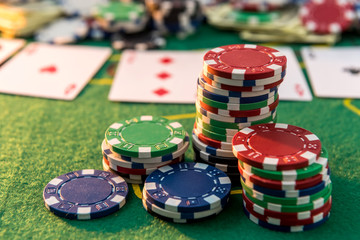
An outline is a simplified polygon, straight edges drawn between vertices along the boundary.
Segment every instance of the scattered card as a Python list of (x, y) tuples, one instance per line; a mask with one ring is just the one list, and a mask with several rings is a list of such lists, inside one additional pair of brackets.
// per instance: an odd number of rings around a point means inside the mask
[(136, 102), (169, 103), (183, 103), (194, 104), (196, 99), (197, 78), (202, 68), (203, 51), (136, 51), (128, 50), (123, 52), (119, 64), (109, 96), (109, 100), (113, 101)]
[(316, 96), (328, 98), (360, 98), (360, 47), (340, 47), (332, 48), (310, 47), (302, 48), (302, 54), (310, 80)]
[(38, 43), (31, 43), (24, 49), (0, 68), (0, 92), (14, 94), (55, 99), (68, 100), (73, 100), (87, 84), (112, 53), (111, 49), (102, 47), (68, 46), (61, 46)]
[(25, 45), (26, 41), (22, 39), (6, 39), (0, 38), (0, 64), (2, 64), (4, 62), (20, 49)]
[(291, 48), (287, 47), (277, 47), (275, 48), (287, 56), (287, 64), (286, 75), (284, 80), (280, 86), (279, 91), (279, 96), (280, 100), (299, 101), (312, 101), (312, 95), (305, 77), (301, 69), (295, 54)]

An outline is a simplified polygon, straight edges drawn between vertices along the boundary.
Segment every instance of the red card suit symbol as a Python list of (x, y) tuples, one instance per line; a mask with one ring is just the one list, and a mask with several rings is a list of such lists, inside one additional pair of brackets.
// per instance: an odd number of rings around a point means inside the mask
[(76, 90), (76, 84), (71, 84), (67, 86), (64, 92), (65, 95), (67, 95), (71, 93), (75, 88)]
[(160, 63), (165, 64), (169, 64), (173, 62), (173, 59), (169, 57), (162, 57), (164, 58), (160, 58)]
[(50, 66), (47, 66), (40, 68), (40, 72), (43, 73), (56, 73), (57, 71), (57, 70), (56, 66), (52, 65), (48, 65)]
[(169, 92), (169, 91), (163, 88), (159, 88), (159, 89), (153, 91), (153, 93), (154, 93), (160, 97), (161, 97), (168, 94)]
[(298, 94), (299, 96), (303, 96), (304, 94), (304, 90), (300, 84), (296, 84), (295, 86), (295, 90)]
[(171, 77), (171, 74), (170, 74), (166, 72), (160, 72), (162, 73), (158, 73), (157, 76), (160, 80), (166, 80)]

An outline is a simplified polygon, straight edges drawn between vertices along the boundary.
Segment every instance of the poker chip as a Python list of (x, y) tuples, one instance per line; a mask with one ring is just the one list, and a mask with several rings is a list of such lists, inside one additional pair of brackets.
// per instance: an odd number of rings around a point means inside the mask
[(308, 178), (314, 176), (318, 174), (328, 166), (328, 154), (326, 149), (322, 146), (320, 157), (312, 164), (308, 167), (294, 170), (274, 171), (266, 170), (258, 168), (253, 167), (239, 160), (239, 165), (248, 172), (256, 175), (261, 177), (276, 180), (299, 180)]
[[(256, 92), (263, 91), (269, 89), (271, 89), (278, 86), (283, 82), (283, 78), (273, 83), (264, 85), (245, 87), (239, 86), (235, 86), (223, 84), (216, 81), (217, 79), (221, 80), (222, 79), (215, 75), (213, 75), (207, 72), (208, 71), (203, 71), (198, 79), (202, 81), (202, 82), (206, 82), (207, 84), (219, 89), (224, 90), (230, 91), (245, 92), (255, 92), (255, 94), (257, 94)], [(285, 72), (280, 76), (278, 77), (285, 77)]]
[(66, 173), (51, 180), (45, 187), (43, 193), (43, 198), (47, 209), (56, 215), (65, 218), (71, 219), (86, 220), (103, 217), (115, 212), (125, 205), (128, 192), (128, 186), (124, 179), (109, 172), (102, 171), (98, 170), (88, 169)]
[(261, 201), (247, 194), (245, 190), (243, 193), (243, 197), (246, 198), (260, 206), (273, 211), (280, 212), (299, 212), (311, 210), (316, 209), (321, 207), (328, 201), (331, 196), (331, 186), (330, 188), (324, 195), (317, 199), (309, 203), (300, 205), (284, 205), (271, 203), (269, 202)]
[(212, 49), (204, 55), (204, 67), (206, 71), (217, 76), (230, 79), (245, 80), (257, 78), (266, 78), (278, 75), (285, 71), (287, 60), (285, 55), (274, 49), (262, 46), (246, 44), (237, 44), (233, 45), (229, 45)]
[(114, 152), (125, 155), (140, 158), (149, 158), (161, 156), (175, 151), (179, 149), (184, 145), (186, 133), (182, 125), (177, 122), (172, 122), (164, 118), (149, 116), (140, 116), (125, 121), (121, 121), (114, 123), (106, 130), (105, 137), (107, 144), (109, 144)]
[(193, 149), (195, 153), (199, 155), (201, 159), (205, 160), (212, 163), (228, 164), (229, 165), (237, 166), (237, 159), (234, 157), (218, 157), (205, 152), (193, 145)]
[(104, 170), (112, 172), (124, 178), (128, 183), (141, 184), (145, 181), (149, 174), (165, 166), (179, 163), (184, 161), (184, 155), (190, 144), (189, 136), (179, 122), (170, 121), (162, 117), (150, 116), (141, 116), (125, 120), (119, 121), (114, 123), (106, 130), (104, 139), (101, 146), (103, 157), (103, 166)]
[(325, 169), (320, 173), (314, 176), (305, 179), (292, 181), (288, 180), (284, 181), (275, 180), (263, 178), (248, 172), (241, 167), (241, 165), (238, 165), (238, 168), (241, 174), (244, 178), (249, 179), (249, 182), (256, 184), (260, 186), (270, 188), (268, 189), (285, 190), (293, 190), (304, 189), (312, 187), (318, 184), (327, 179), (328, 175), (328, 171), (329, 170)]
[(194, 133), (192, 136), (192, 140), (193, 145), (194, 145), (198, 148), (203, 151), (211, 154), (215, 156), (224, 157), (232, 157), (234, 156), (231, 150), (225, 150), (212, 147), (205, 144), (200, 141)]
[(315, 162), (320, 155), (321, 151), (321, 143), (318, 137), (309, 131), (299, 127), (286, 124), (275, 123), (277, 124), (263, 124), (244, 128), (235, 135), (233, 141), (233, 152), (240, 160), (254, 167), (269, 170), (289, 170), (303, 168), (308, 166)]
[(230, 2), (233, 8), (237, 10), (242, 10), (254, 12), (253, 11), (267, 12), (275, 10), (283, 7), (292, 2), (294, 2), (290, 0), (231, 0)]
[(325, 188), (318, 192), (314, 194), (302, 197), (287, 198), (277, 197), (269, 195), (264, 194), (252, 189), (245, 184), (243, 182), (242, 186), (244, 191), (245, 190), (246, 191), (248, 195), (261, 201), (270, 202), (270, 203), (286, 205), (300, 205), (309, 203), (317, 199), (326, 194), (330, 189), (331, 184), (327, 185)]
[(136, 158), (118, 154), (117, 153), (112, 151), (110, 146), (108, 144), (107, 145), (105, 140), (103, 141), (102, 148), (103, 155), (105, 155), (105, 158), (110, 161), (117, 165), (130, 168), (138, 168), (138, 169), (157, 166), (165, 162), (168, 162), (176, 158), (177, 158), (185, 153), (189, 146), (189, 137), (187, 133), (186, 134), (184, 141), (184, 145), (179, 149), (174, 152), (169, 153), (162, 156), (160, 156), (152, 158)]
[(332, 202), (332, 198), (330, 197), (329, 199), (323, 206), (316, 209), (306, 211), (296, 212), (279, 212), (270, 210), (262, 207), (251, 201), (245, 196), (244, 198), (243, 196), (243, 206), (249, 211), (263, 217), (267, 217), (269, 219), (278, 219), (299, 220), (303, 220), (307, 219), (312, 218), (326, 211), (330, 208), (331, 210)]
[[(238, 123), (224, 122), (213, 119), (201, 114), (198, 112), (196, 113), (196, 117), (202, 121), (204, 126), (204, 122), (210, 126), (218, 128), (234, 130), (234, 129), (238, 130), (251, 126), (264, 123), (275, 122), (276, 122), (277, 117), (276, 112), (275, 110), (271, 115), (269, 114), (264, 114), (269, 116), (262, 119), (253, 121)], [(201, 112), (207, 113), (207, 111), (200, 108)], [(217, 132), (212, 129), (208, 129), (215, 132)]]
[(336, 34), (340, 33), (348, 29), (351, 25), (356, 16), (354, 9), (353, 1), (333, 0), (310, 0), (302, 6), (300, 10), (300, 16), (302, 23), (306, 28), (308, 30), (320, 34), (330, 34), (328, 33)]
[(311, 195), (316, 193), (322, 190), (328, 185), (331, 183), (330, 178), (328, 178), (320, 183), (312, 187), (304, 189), (294, 190), (277, 190), (264, 187), (251, 183), (249, 180), (242, 177), (242, 181), (248, 186), (255, 190), (264, 194), (265, 194), (278, 197), (299, 197)]
[[(170, 165), (160, 168), (149, 175), (145, 182), (143, 190), (150, 201), (159, 208), (172, 212), (178, 212), (191, 213), (217, 209), (226, 205), (230, 194), (231, 186), (230, 180), (225, 173), (218, 169), (206, 164), (200, 163), (180, 163), (178, 164)], [(173, 216), (169, 218), (174, 218)]]
[(208, 210), (192, 212), (175, 212), (164, 209), (151, 202), (151, 198), (148, 198), (144, 190), (143, 194), (143, 198), (142, 199), (143, 205), (145, 205), (157, 214), (168, 218), (177, 219), (199, 219), (219, 214), (223, 209), (220, 207)]
[(146, 30), (148, 31), (144, 31), (137, 33), (130, 34), (122, 33), (117, 33), (111, 36), (111, 44), (113, 48), (113, 49), (118, 50), (129, 49), (144, 50), (161, 48), (165, 46), (166, 45), (166, 41), (158, 32), (150, 30)]
[(330, 213), (327, 215), (322, 219), (315, 223), (306, 225), (285, 226), (281, 225), (276, 225), (265, 222), (257, 218), (248, 212), (246, 208), (243, 208), (244, 210), (245, 215), (253, 222), (265, 228), (267, 228), (273, 230), (285, 232), (301, 232), (313, 229), (320, 226), (321, 225), (327, 221), (330, 216)]
[(231, 117), (249, 117), (261, 115), (271, 112), (278, 106), (279, 101), (278, 97), (277, 100), (267, 106), (255, 109), (249, 110), (239, 110), (241, 111), (233, 110), (229, 110), (221, 109), (214, 107), (211, 106), (205, 103), (198, 99), (197, 102), (202, 108), (215, 114)]
[(195, 128), (193, 130), (194, 134), (198, 137), (200, 141), (212, 147), (227, 150), (231, 150), (232, 148), (232, 144), (228, 142), (224, 142), (210, 138), (211, 137), (206, 136), (199, 131), (197, 130), (199, 129)]
[(59, 19), (51, 23), (47, 26), (41, 29), (36, 33), (35, 38), (36, 41), (57, 44), (65, 44), (74, 43), (86, 37), (89, 29), (87, 23), (81, 18), (72, 18), (68, 19), (64, 18), (63, 19)]
[(175, 0), (171, 1), (165, 0), (145, 0), (145, 4), (152, 17), (154, 21), (155, 28), (165, 35), (170, 34), (174, 34), (181, 38), (187, 37), (189, 35), (193, 33), (201, 26), (204, 16), (199, 0), (189, 0), (185, 1), (181, 0)]
[(99, 25), (105, 30), (112, 33), (121, 32), (128, 34), (132, 34), (140, 32), (144, 30), (148, 24), (149, 20), (149, 17), (144, 6), (144, 4), (132, 1), (111, 1), (103, 4), (99, 4), (93, 9), (92, 13), (96, 20)]
[(256, 87), (261, 86), (261, 88), (266, 85), (270, 85), (275, 84), (282, 80), (283, 80), (286, 75), (286, 71), (282, 72), (279, 74), (270, 77), (255, 79), (237, 80), (239, 79), (231, 79), (215, 75), (211, 73), (205, 68), (203, 70), (203, 74), (210, 79), (217, 82), (218, 84), (227, 85), (235, 87), (244, 88)]

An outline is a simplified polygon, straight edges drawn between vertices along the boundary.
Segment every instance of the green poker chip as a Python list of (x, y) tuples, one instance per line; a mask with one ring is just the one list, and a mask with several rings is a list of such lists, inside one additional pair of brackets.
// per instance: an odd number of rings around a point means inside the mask
[(267, 202), (260, 200), (257, 199), (251, 196), (245, 191), (243, 192), (248, 199), (254, 203), (262, 207), (273, 211), (280, 212), (297, 212), (310, 211), (321, 207), (328, 201), (331, 196), (332, 190), (332, 184), (328, 184), (330, 186), (325, 193), (312, 201), (308, 203), (299, 205), (290, 205), (276, 204)]
[(140, 158), (151, 158), (165, 155), (173, 152), (179, 149), (184, 145), (185, 139), (187, 133), (181, 124), (161, 117), (147, 116), (141, 116), (126, 120), (113, 123), (106, 131), (105, 135), (105, 139), (113, 151), (121, 155)]
[(240, 130), (247, 127), (255, 125), (264, 123), (268, 123), (275, 120), (276, 118), (276, 112), (275, 112), (268, 117), (265, 118), (257, 121), (248, 122), (244, 123), (238, 123), (224, 122), (213, 119), (212, 119), (201, 114), (201, 113), (197, 111), (196, 116), (197, 117), (203, 121), (201, 122), (205, 122), (210, 125), (226, 129), (236, 129)]
[(324, 195), (329, 191), (330, 191), (331, 185), (331, 183), (322, 190), (312, 195), (310, 195), (302, 197), (297, 197), (287, 198), (277, 197), (269, 195), (264, 194), (254, 190), (245, 184), (244, 183), (241, 178), (241, 182), (243, 189), (244, 190), (245, 190), (248, 195), (261, 201), (263, 201), (269, 203), (285, 205), (301, 205), (310, 203)]
[(199, 99), (206, 104), (212, 107), (220, 109), (229, 110), (242, 111), (253, 110), (265, 107), (275, 102), (278, 98), (278, 93), (277, 93), (272, 97), (263, 101), (255, 102), (256, 103), (240, 104), (235, 104), (219, 102), (205, 97), (198, 92), (198, 99)]
[(254, 25), (262, 23), (268, 23), (280, 18), (281, 14), (280, 13), (276, 11), (266, 12), (260, 12), (244, 11), (240, 11), (234, 10), (229, 13), (228, 18), (233, 20), (234, 22), (241, 23), (246, 23)]
[(274, 180), (286, 181), (287, 180), (300, 180), (312, 177), (320, 173), (324, 169), (325, 169), (328, 164), (328, 153), (325, 147), (322, 147), (320, 157), (316, 161), (316, 162), (308, 166), (309, 167), (294, 170), (282, 171), (274, 171), (261, 169), (253, 167), (241, 161), (239, 163), (247, 172), (252, 173), (258, 176)]
[(106, 4), (102, 4), (97, 6), (94, 11), (94, 15), (97, 17), (104, 19), (108, 21), (135, 21), (140, 18), (144, 16), (146, 14), (144, 6), (141, 4), (133, 2), (126, 2), (114, 1)]

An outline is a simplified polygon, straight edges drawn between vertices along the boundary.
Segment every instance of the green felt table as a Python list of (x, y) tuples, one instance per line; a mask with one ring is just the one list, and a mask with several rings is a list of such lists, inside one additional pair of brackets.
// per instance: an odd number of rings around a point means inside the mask
[[(45, 208), (42, 196), (43, 187), (56, 176), (79, 169), (102, 169), (102, 157), (100, 145), (103, 139), (106, 128), (115, 121), (145, 114), (163, 116), (180, 121), (190, 134), (193, 126), (195, 105), (167, 104), (115, 103), (107, 100), (116, 64), (120, 58), (119, 52), (114, 54), (73, 102), (0, 94), (0, 239), (172, 239), (334, 239), (360, 239), (360, 204), (359, 199), (360, 177), (360, 100), (342, 99), (322, 99), (314, 97), (313, 102), (297, 102), (281, 101), (278, 108), (278, 121), (303, 127), (315, 133), (329, 151), (329, 163), (333, 185), (333, 204), (330, 220), (325, 224), (314, 230), (302, 233), (289, 234), (272, 231), (259, 227), (247, 219), (242, 210), (242, 198), (238, 187), (233, 190), (228, 207), (218, 216), (210, 220), (194, 224), (177, 224), (165, 222), (153, 217), (143, 209), (140, 197), (141, 185), (129, 185), (130, 192), (127, 204), (119, 211), (107, 217), (89, 221), (66, 220), (55, 216)], [(183, 41), (170, 36), (166, 49), (183, 50), (195, 50), (242, 42), (236, 33), (221, 31), (205, 26), (195, 35)], [(338, 45), (360, 45), (359, 37), (349, 34)], [(85, 45), (110, 46), (108, 42), (89, 42), (81, 43)], [(193, 153), (191, 147), (186, 153), (186, 161), (193, 161)], [(301, 45), (293, 45), (303, 67), (298, 51)]]

